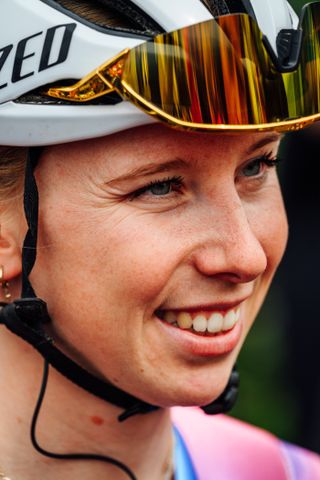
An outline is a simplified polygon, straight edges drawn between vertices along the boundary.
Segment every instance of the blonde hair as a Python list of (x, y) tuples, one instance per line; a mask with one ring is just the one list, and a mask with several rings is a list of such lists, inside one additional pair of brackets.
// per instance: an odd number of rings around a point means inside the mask
[(18, 199), (21, 199), (23, 191), (24, 175), (27, 153), (27, 149), (23, 147), (8, 147), (0, 146), (0, 209), (10, 203)]

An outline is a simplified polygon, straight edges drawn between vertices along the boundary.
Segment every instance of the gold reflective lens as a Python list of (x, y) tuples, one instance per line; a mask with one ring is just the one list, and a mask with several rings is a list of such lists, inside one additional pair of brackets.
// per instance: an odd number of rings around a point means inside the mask
[(299, 66), (295, 71), (282, 73), (277, 70), (263, 43), (263, 36), (256, 23), (249, 15), (241, 14), (224, 16), (170, 33), (163, 34), (133, 49), (124, 52), (69, 89), (51, 89), (50, 94), (55, 96), (65, 94), (64, 98), (84, 101), (81, 92), (85, 92), (88, 100), (102, 94), (103, 88), (108, 92), (113, 89), (148, 113), (176, 126), (198, 130), (262, 130), (269, 129), (286, 130), (299, 128), (320, 118), (320, 2), (307, 5), (301, 25), (303, 32), (302, 48)]

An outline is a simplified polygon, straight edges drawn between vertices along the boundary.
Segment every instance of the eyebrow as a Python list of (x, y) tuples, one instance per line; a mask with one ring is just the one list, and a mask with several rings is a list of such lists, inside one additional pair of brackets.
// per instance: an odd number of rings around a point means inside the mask
[(277, 133), (273, 133), (273, 134), (266, 136), (250, 146), (246, 151), (244, 154), (249, 155), (253, 153), (257, 150), (264, 147), (265, 146), (270, 143), (279, 141), (282, 137), (283, 136)]
[(189, 165), (183, 159), (178, 158), (173, 160), (159, 164), (154, 162), (146, 164), (141, 167), (131, 170), (130, 172), (120, 176), (105, 183), (106, 185), (111, 186), (117, 183), (126, 181), (132, 179), (132, 177), (142, 177), (172, 170), (180, 168), (185, 168)]
[[(149, 176), (163, 172), (167, 172), (175, 169), (188, 168), (188, 163), (182, 159), (178, 158), (160, 164), (156, 162), (152, 162), (136, 168), (132, 170), (128, 173), (122, 175), (109, 181), (105, 182), (105, 185), (112, 186), (117, 184), (123, 182), (130, 180), (134, 177), (135, 178)], [(260, 148), (261, 148), (270, 143), (278, 141), (283, 137), (277, 133), (273, 133), (273, 134), (266, 136), (250, 146), (244, 154), (249, 155), (253, 153)]]

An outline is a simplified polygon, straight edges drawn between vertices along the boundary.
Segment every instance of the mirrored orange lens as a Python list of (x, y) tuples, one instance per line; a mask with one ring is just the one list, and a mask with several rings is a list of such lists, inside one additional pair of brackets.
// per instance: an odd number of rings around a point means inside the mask
[(303, 43), (299, 67), (293, 72), (281, 73), (277, 70), (263, 43), (262, 34), (254, 20), (249, 15), (227, 15), (171, 33), (159, 35), (153, 41), (147, 42), (131, 50), (117, 63), (105, 69), (104, 76), (123, 95), (150, 113), (157, 115), (171, 123), (189, 127), (211, 129), (221, 126), (263, 126), (267, 124), (279, 124), (309, 117), (320, 116), (320, 2), (305, 6), (305, 13), (301, 26), (303, 30)]

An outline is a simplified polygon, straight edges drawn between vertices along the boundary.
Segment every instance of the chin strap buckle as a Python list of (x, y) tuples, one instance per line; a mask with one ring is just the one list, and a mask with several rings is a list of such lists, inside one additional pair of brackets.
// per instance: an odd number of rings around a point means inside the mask
[(236, 369), (236, 367), (234, 367), (230, 376), (229, 381), (225, 389), (221, 395), (215, 400), (212, 403), (200, 408), (207, 414), (212, 415), (222, 413), (226, 413), (232, 409), (236, 401), (238, 396), (239, 380), (239, 374)]
[(15, 306), (15, 310), (20, 319), (25, 323), (32, 327), (36, 327), (42, 324), (50, 323), (50, 319), (47, 308), (47, 304), (39, 298), (22, 298), (14, 301), (13, 303)]
[(118, 417), (118, 422), (122, 422), (133, 416), (137, 414), (145, 414), (159, 409), (161, 407), (159, 407), (140, 401), (139, 401), (128, 408), (121, 414)]
[(37, 348), (46, 343), (52, 343), (52, 340), (40, 326), (44, 323), (48, 323), (50, 320), (47, 309), (46, 303), (37, 298), (28, 298), (24, 299), (18, 299), (11, 303), (4, 306), (0, 310), (0, 324), (4, 325), (13, 333), (19, 336)]

